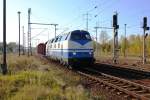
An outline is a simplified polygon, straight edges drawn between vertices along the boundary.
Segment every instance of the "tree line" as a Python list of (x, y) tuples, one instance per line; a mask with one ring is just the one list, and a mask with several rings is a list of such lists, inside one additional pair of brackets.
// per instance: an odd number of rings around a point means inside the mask
[[(14, 53), (18, 52), (18, 49), (19, 45), (15, 42), (12, 42), (8, 43), (6, 47), (8, 48), (6, 49), (8, 53)], [(3, 44), (4, 43), (0, 42), (0, 54), (2, 54), (3, 50)], [(21, 46), (21, 48), (22, 50), (23, 46)]]
[[(122, 56), (135, 56), (142, 57), (143, 49), (143, 35), (136, 34), (132, 34), (125, 38), (123, 35), (120, 37), (118, 41), (119, 41), (119, 46), (118, 51), (119, 49), (119, 54)], [(96, 45), (96, 42), (94, 42), (94, 48), (97, 48), (98, 52), (99, 53), (102, 55), (111, 55), (113, 52), (113, 38), (110, 39), (110, 38), (107, 32), (105, 31), (101, 31), (99, 38), (99, 42), (98, 40)], [(147, 55), (145, 56), (149, 57), (150, 55), (150, 36), (147, 36), (146, 41), (146, 51)], [(95, 46), (97, 45), (97, 47)]]

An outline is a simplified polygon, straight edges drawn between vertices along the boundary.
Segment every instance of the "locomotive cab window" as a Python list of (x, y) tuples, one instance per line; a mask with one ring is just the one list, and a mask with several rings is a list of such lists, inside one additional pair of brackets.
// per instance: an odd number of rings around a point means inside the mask
[(76, 32), (72, 32), (71, 35), (71, 40), (91, 40), (90, 34), (88, 32), (82, 31), (74, 31)]
[(91, 40), (90, 34), (87, 32), (82, 32), (82, 38), (87, 40)]

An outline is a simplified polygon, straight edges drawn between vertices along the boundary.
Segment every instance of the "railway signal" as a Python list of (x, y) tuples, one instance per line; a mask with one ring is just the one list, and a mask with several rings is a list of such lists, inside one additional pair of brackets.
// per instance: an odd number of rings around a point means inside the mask
[(145, 32), (150, 29), (149, 28), (147, 25), (147, 17), (144, 17), (143, 20), (143, 64), (147, 63), (146, 62), (146, 42), (145, 44), (146, 37), (149, 35)]
[(118, 31), (119, 27), (118, 22), (118, 14), (117, 13), (113, 15), (113, 22), (114, 36), (113, 49), (113, 63), (115, 63), (115, 65), (118, 61), (118, 57), (119, 57), (118, 53), (119, 49), (118, 44)]

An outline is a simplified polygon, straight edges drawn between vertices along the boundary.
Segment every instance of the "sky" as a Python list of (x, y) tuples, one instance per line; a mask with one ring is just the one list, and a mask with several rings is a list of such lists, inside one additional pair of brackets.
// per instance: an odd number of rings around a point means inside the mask
[[(147, 16), (148, 20), (148, 24), (150, 27), (150, 20), (149, 22), (150, 16), (150, 10), (149, 3), (150, 5), (150, 0), (6, 0), (7, 6), (7, 16), (6, 21), (7, 19), (7, 26), (6, 24), (7, 30), (7, 43), (10, 42), (18, 42), (18, 36), (19, 32), (18, 27), (18, 13), (16, 12), (20, 11), (21, 13), (21, 45), (22, 43), (22, 26), (25, 26), (24, 31), (26, 35), (26, 41), (27, 43), (28, 13), (28, 8), (31, 8), (31, 22), (34, 23), (58, 24), (57, 31), (57, 35), (60, 34), (74, 30), (79, 29), (85, 30), (86, 28), (86, 13), (90, 14), (88, 15), (89, 20), (88, 21), (89, 31), (92, 37), (95, 37), (95, 31), (94, 27), (96, 26), (96, 22), (99, 27), (112, 27), (112, 17), (115, 12), (119, 13), (118, 14), (118, 23), (120, 27), (119, 30), (119, 36), (124, 35), (124, 24), (127, 24), (127, 35), (135, 34), (139, 34), (142, 35), (143, 33), (142, 25), (143, 21), (143, 17)], [(35, 45), (41, 42), (45, 42), (49, 39), (53, 38), (54, 36), (54, 26), (32, 25), (31, 26), (32, 30), (31, 31), (32, 36), (32, 41), (33, 45)], [(1, 0), (0, 3), (0, 41), (2, 41), (3, 31), (3, 0)], [(102, 30), (106, 31), (109, 35), (111, 39), (113, 35), (112, 30), (108, 29), (98, 29), (98, 37)], [(97, 15), (97, 17), (94, 16)]]

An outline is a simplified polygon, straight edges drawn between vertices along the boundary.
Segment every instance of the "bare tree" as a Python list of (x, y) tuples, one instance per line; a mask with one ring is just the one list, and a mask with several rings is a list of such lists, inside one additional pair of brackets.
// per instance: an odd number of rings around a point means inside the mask
[(109, 36), (106, 31), (101, 31), (99, 39), (100, 39), (100, 43), (103, 44), (107, 43), (109, 39)]

